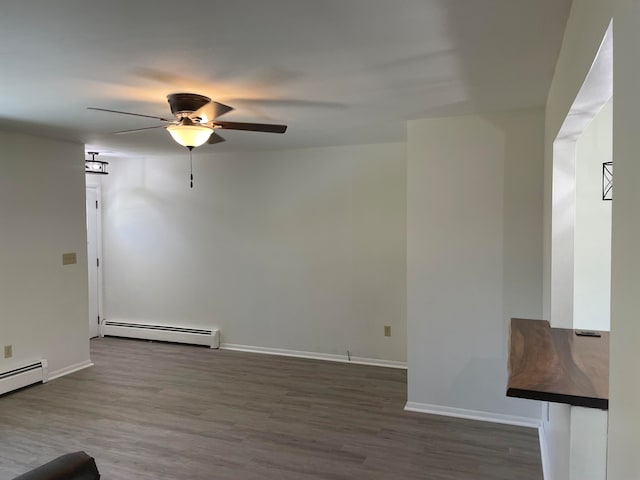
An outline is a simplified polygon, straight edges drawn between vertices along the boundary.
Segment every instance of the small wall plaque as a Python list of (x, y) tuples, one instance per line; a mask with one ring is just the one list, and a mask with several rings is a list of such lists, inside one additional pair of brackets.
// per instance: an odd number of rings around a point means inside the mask
[(62, 261), (63, 265), (68, 265), (75, 264), (77, 263), (77, 259), (76, 254), (75, 252), (71, 253), (63, 253), (62, 256)]

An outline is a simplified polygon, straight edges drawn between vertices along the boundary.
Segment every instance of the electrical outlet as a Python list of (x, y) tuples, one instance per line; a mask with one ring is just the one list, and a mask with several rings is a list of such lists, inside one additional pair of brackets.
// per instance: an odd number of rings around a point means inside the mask
[(12, 352), (12, 345), (7, 345), (5, 346), (4, 347), (4, 358), (11, 358), (13, 353)]
[(384, 328), (384, 336), (389, 337), (391, 336), (391, 326), (387, 325), (385, 325)]

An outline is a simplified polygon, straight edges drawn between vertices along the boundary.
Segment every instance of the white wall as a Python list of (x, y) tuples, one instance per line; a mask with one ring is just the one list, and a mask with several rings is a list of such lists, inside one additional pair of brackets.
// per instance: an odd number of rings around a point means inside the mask
[(638, 352), (640, 348), (640, 323), (638, 317), (640, 310), (640, 257), (638, 250), (640, 243), (640, 178), (638, 119), (640, 104), (638, 89), (640, 82), (640, 58), (637, 53), (640, 42), (640, 3), (635, 0), (616, 0), (614, 23), (614, 104), (613, 123), (614, 179), (615, 183), (612, 219), (612, 274), (610, 360), (610, 387), (608, 463), (608, 480), (623, 480), (640, 478), (640, 456), (638, 452), (638, 439), (640, 435), (640, 416), (637, 409), (640, 404), (640, 383), (638, 379)]
[(605, 480), (607, 464), (607, 426), (608, 416), (607, 411), (591, 408), (571, 406), (570, 447), (570, 480)]
[(481, 412), (489, 417), (505, 415), (540, 420), (540, 406), (538, 402), (506, 397), (508, 329), (510, 317), (540, 318), (542, 314), (542, 242), (543, 118), (541, 110), (529, 110), (501, 114), (409, 121), (408, 152), (407, 257), (409, 401), (413, 408), (439, 411), (454, 408)]
[(575, 154), (576, 144), (575, 140), (560, 139), (553, 143), (553, 174), (552, 195), (553, 215), (552, 220), (551, 281), (553, 288), (551, 296), (550, 316), (544, 317), (553, 319), (552, 326), (559, 328), (573, 328), (574, 257), (575, 231), (575, 191), (576, 187), (575, 166)]
[(609, 102), (598, 114), (576, 143), (575, 194), (574, 284), (573, 319), (573, 328), (601, 330), (609, 330), (610, 324), (611, 252), (611, 210), (612, 202), (602, 200), (602, 163), (612, 161), (612, 102)]
[[(0, 132), (0, 259), (0, 346), (13, 345), (13, 359), (5, 359), (0, 356), (0, 369), (43, 358), (48, 360), (50, 371), (54, 374), (84, 363), (89, 360), (84, 169), (84, 145), (49, 140), (20, 134)], [(76, 252), (78, 264), (62, 266), (62, 253)]]
[[(171, 158), (110, 160), (110, 176), (103, 181), (103, 208), (105, 318), (189, 325), (214, 325), (221, 329), (222, 343), (346, 355), (406, 362), (406, 145), (395, 143), (268, 152), (216, 153), (213, 146), (194, 150), (195, 188), (188, 188), (188, 154), (186, 150)], [(392, 337), (384, 337), (384, 325), (392, 325)]]
[[(571, 269), (556, 277), (556, 281), (552, 283), (552, 240), (553, 144), (568, 113), (592, 65), (606, 31), (613, 15), (613, 0), (573, 0), (570, 14), (553, 80), (550, 89), (545, 112), (545, 180), (544, 209), (544, 274), (543, 279), (544, 317), (550, 320), (552, 326), (570, 328), (573, 316), (559, 316), (553, 313), (552, 302), (557, 308), (573, 299), (573, 285), (558, 279), (569, 277), (573, 280), (573, 262), (563, 262), (564, 268)], [(549, 422), (545, 423), (544, 443), (547, 457), (549, 461), (549, 477), (545, 480), (564, 480), (570, 478), (570, 429), (571, 419), (569, 406), (549, 403)], [(562, 262), (561, 255), (555, 255), (556, 261)]]

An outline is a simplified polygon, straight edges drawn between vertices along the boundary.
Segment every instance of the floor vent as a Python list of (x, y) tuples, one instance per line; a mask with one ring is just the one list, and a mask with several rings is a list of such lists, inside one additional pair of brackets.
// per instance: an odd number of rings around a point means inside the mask
[(166, 325), (146, 324), (122, 321), (104, 320), (101, 327), (101, 335), (162, 341), (200, 345), (204, 345), (214, 348), (219, 348), (219, 333), (218, 329), (191, 328)]
[(0, 395), (37, 383), (44, 383), (48, 380), (47, 371), (47, 363), (45, 359), (8, 370), (0, 371)]

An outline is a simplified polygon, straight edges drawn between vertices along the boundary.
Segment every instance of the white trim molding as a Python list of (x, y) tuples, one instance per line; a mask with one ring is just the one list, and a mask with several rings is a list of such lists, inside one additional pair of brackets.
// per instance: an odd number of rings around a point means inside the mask
[(550, 469), (550, 465), (548, 447), (546, 439), (545, 422), (543, 421), (538, 428), (538, 432), (540, 448), (542, 468), (543, 472), (543, 480), (552, 480), (552, 477)]
[(406, 362), (401, 362), (395, 361), (354, 356), (349, 357), (345, 355), (330, 354), (292, 350), (276, 348), (253, 346), (226, 343), (222, 343), (219, 349), (236, 351), (293, 357), (355, 364), (391, 368), (404, 369), (408, 368)]
[(48, 382), (56, 379), (76, 372), (93, 366), (94, 365), (90, 360), (86, 360), (86, 361), (73, 364), (55, 371), (50, 372), (48, 378)]
[(510, 425), (540, 429), (541, 421), (535, 418), (507, 415), (490, 412), (472, 410), (413, 402), (407, 402), (404, 409), (406, 411), (445, 416), (475, 420)]

